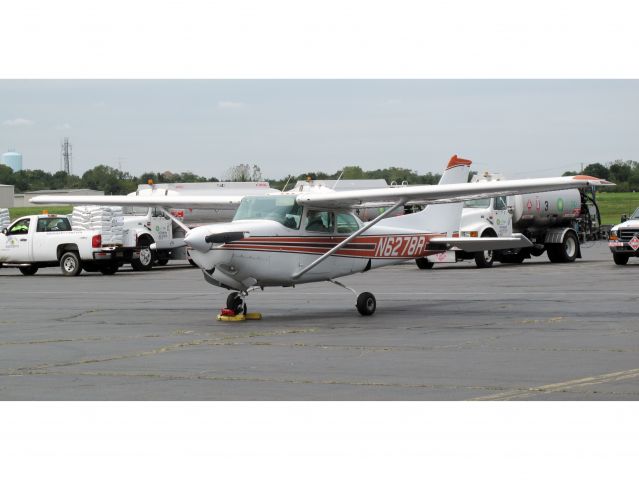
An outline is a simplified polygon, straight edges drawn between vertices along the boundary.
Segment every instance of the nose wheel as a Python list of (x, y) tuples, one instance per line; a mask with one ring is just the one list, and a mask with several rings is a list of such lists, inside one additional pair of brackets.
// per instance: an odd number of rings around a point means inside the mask
[(247, 306), (242, 295), (238, 292), (234, 292), (229, 294), (227, 298), (226, 304), (226, 308), (234, 311), (236, 315), (243, 313), (245, 316), (247, 313)]

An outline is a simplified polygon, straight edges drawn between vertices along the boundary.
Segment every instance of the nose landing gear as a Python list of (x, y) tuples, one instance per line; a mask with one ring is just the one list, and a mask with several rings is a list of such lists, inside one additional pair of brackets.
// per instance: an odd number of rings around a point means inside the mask
[(226, 301), (226, 308), (221, 311), (217, 318), (219, 321), (232, 322), (237, 322), (249, 320), (261, 320), (261, 314), (256, 312), (252, 313), (247, 313), (247, 306), (244, 298), (247, 293), (234, 292), (229, 294)]

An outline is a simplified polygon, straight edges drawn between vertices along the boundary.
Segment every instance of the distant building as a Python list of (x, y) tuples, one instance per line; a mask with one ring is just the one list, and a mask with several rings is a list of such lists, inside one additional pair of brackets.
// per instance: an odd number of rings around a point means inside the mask
[(15, 172), (22, 170), (22, 154), (10, 150), (2, 155), (1, 163), (11, 168)]
[(14, 185), (0, 185), (0, 208), (12, 208), (14, 205)]
[(33, 197), (41, 195), (47, 195), (66, 196), (64, 195), (81, 196), (88, 195), (103, 196), (105, 192), (89, 189), (72, 189), (70, 190), (44, 190), (32, 191), (14, 195), (14, 206), (19, 207), (40, 206), (31, 203), (30, 201)]

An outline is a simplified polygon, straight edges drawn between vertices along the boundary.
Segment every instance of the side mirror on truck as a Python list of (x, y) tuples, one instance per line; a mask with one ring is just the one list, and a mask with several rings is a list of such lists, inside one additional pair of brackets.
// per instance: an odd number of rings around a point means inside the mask
[(622, 214), (621, 216), (620, 223), (626, 222), (628, 218), (628, 215), (626, 214)]
[(2, 229), (1, 233), (6, 236), (8, 232), (8, 230), (6, 227)]

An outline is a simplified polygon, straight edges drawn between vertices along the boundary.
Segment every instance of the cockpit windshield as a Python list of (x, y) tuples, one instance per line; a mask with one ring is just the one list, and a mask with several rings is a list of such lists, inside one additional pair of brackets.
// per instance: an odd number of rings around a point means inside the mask
[(639, 208), (637, 208), (633, 214), (631, 218), (635, 219), (639, 219)]
[(295, 203), (295, 197), (290, 195), (274, 195), (270, 196), (248, 196), (243, 198), (233, 220), (250, 220), (259, 219), (272, 220), (292, 229), (299, 229), (303, 207)]
[(486, 208), (490, 206), (491, 199), (489, 198), (481, 198), (483, 199), (478, 199), (468, 200), (464, 202), (463, 207), (466, 208)]

